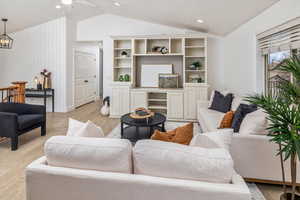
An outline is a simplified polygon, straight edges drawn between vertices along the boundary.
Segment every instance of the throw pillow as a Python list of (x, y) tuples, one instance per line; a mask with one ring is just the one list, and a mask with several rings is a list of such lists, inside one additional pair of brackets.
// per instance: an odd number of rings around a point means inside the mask
[(257, 110), (257, 106), (252, 104), (250, 105), (244, 104), (240, 104), (236, 112), (235, 112), (232, 124), (232, 128), (234, 129), (234, 132), (239, 132), (241, 124), (244, 118), (247, 114)]
[(104, 133), (101, 127), (99, 127), (93, 123), (94, 122), (89, 121), (85, 123), (70, 118), (69, 121), (69, 127), (67, 132), (67, 136), (84, 137), (104, 137)]
[(234, 111), (230, 111), (226, 113), (223, 118), (220, 124), (219, 129), (230, 128), (231, 128), (232, 123), (234, 115)]
[(85, 123), (79, 121), (71, 118), (69, 118), (68, 130), (66, 135), (69, 136), (74, 136), (75, 133), (82, 128), (85, 124)]
[(230, 111), (233, 98), (233, 94), (231, 93), (227, 94), (226, 96), (222, 94), (218, 91), (215, 91), (215, 93), (211, 106), (209, 107), (210, 109), (225, 113), (229, 111)]
[(262, 110), (260, 109), (256, 111), (248, 114), (244, 119), (241, 124), (239, 133), (242, 134), (248, 134), (263, 135), (267, 135), (268, 133), (267, 129), (268, 125), (267, 114)]
[(232, 137), (233, 131), (232, 129), (222, 129), (224, 130), (220, 130), (213, 132), (201, 133), (194, 136), (190, 144), (190, 146), (195, 146), (205, 148), (223, 148), (229, 150), (230, 150), (231, 141)]
[(92, 122), (90, 121), (88, 121), (81, 129), (76, 132), (74, 136), (81, 137), (95, 137), (99, 138), (100, 137), (104, 137), (104, 133), (101, 127), (99, 127)]
[[(209, 107), (211, 107), (214, 97), (215, 93), (216, 90), (212, 90), (209, 101), (208, 106)], [(221, 94), (226, 95), (230, 92), (227, 90), (223, 90), (225, 91), (219, 91)]]
[(192, 139), (193, 137), (193, 123), (190, 123), (183, 126), (179, 127), (174, 130), (166, 132), (161, 132), (157, 130), (154, 133), (151, 138), (153, 140), (159, 140), (167, 142), (171, 142), (176, 143), (188, 145)]

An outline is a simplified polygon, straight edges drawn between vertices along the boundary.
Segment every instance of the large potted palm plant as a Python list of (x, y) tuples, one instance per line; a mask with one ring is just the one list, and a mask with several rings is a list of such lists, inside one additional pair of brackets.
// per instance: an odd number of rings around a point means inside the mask
[[(279, 145), (277, 156), (280, 156), (282, 172), (284, 193), (281, 195), (281, 199), (290, 199), (292, 200), (300, 198), (296, 192), (297, 163), (300, 158), (300, 56), (293, 56), (282, 61), (275, 69), (291, 74), (293, 78), (293, 81), (281, 81), (278, 86), (279, 93), (275, 97), (267, 94), (250, 96), (246, 98), (247, 101), (256, 105), (264, 110), (268, 115), (269, 124), (267, 129), (270, 137), (270, 141)], [(284, 164), (288, 159), (290, 163), (292, 192), (287, 192)]]

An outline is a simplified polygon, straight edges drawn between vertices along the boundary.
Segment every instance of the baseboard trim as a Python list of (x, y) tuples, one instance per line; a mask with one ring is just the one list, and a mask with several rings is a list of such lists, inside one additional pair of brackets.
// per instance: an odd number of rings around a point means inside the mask
[[(261, 183), (269, 184), (278, 185), (283, 185), (283, 183), (284, 182), (280, 181), (266, 180), (262, 179), (246, 178), (243, 179), (248, 182)], [(286, 185), (292, 185), (291, 182), (287, 182)], [(297, 183), (297, 186), (300, 186), (300, 183)]]

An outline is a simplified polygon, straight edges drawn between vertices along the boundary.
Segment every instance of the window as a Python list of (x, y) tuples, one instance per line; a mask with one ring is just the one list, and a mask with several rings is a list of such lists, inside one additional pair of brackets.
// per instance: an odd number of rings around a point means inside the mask
[(291, 77), (290, 73), (283, 72), (276, 69), (276, 66), (282, 61), (286, 58), (290, 57), (291, 53), (290, 51), (278, 51), (280, 52), (276, 52), (265, 55), (265, 89), (266, 93), (272, 96), (277, 96), (278, 92), (279, 92), (278, 87), (279, 83), (283, 81), (290, 81)]
[(265, 93), (266, 93), (272, 96), (277, 96), (280, 92), (278, 88), (279, 83), (283, 81), (293, 81), (292, 75), (288, 73), (285, 73), (276, 69), (276, 66), (284, 59), (296, 54), (299, 55), (300, 43), (300, 17), (298, 17), (281, 25), (266, 31), (262, 33), (257, 36), (259, 49), (264, 59), (264, 63), (265, 81)]

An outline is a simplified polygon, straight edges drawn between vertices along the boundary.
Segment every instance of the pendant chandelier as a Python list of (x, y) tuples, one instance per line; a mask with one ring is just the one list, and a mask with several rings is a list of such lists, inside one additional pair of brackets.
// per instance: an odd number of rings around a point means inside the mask
[(2, 19), (2, 20), (4, 24), (4, 32), (1, 36), (0, 34), (0, 49), (11, 49), (13, 44), (13, 39), (7, 35), (6, 30), (6, 24), (8, 20), (9, 19), (5, 19), (6, 18)]

